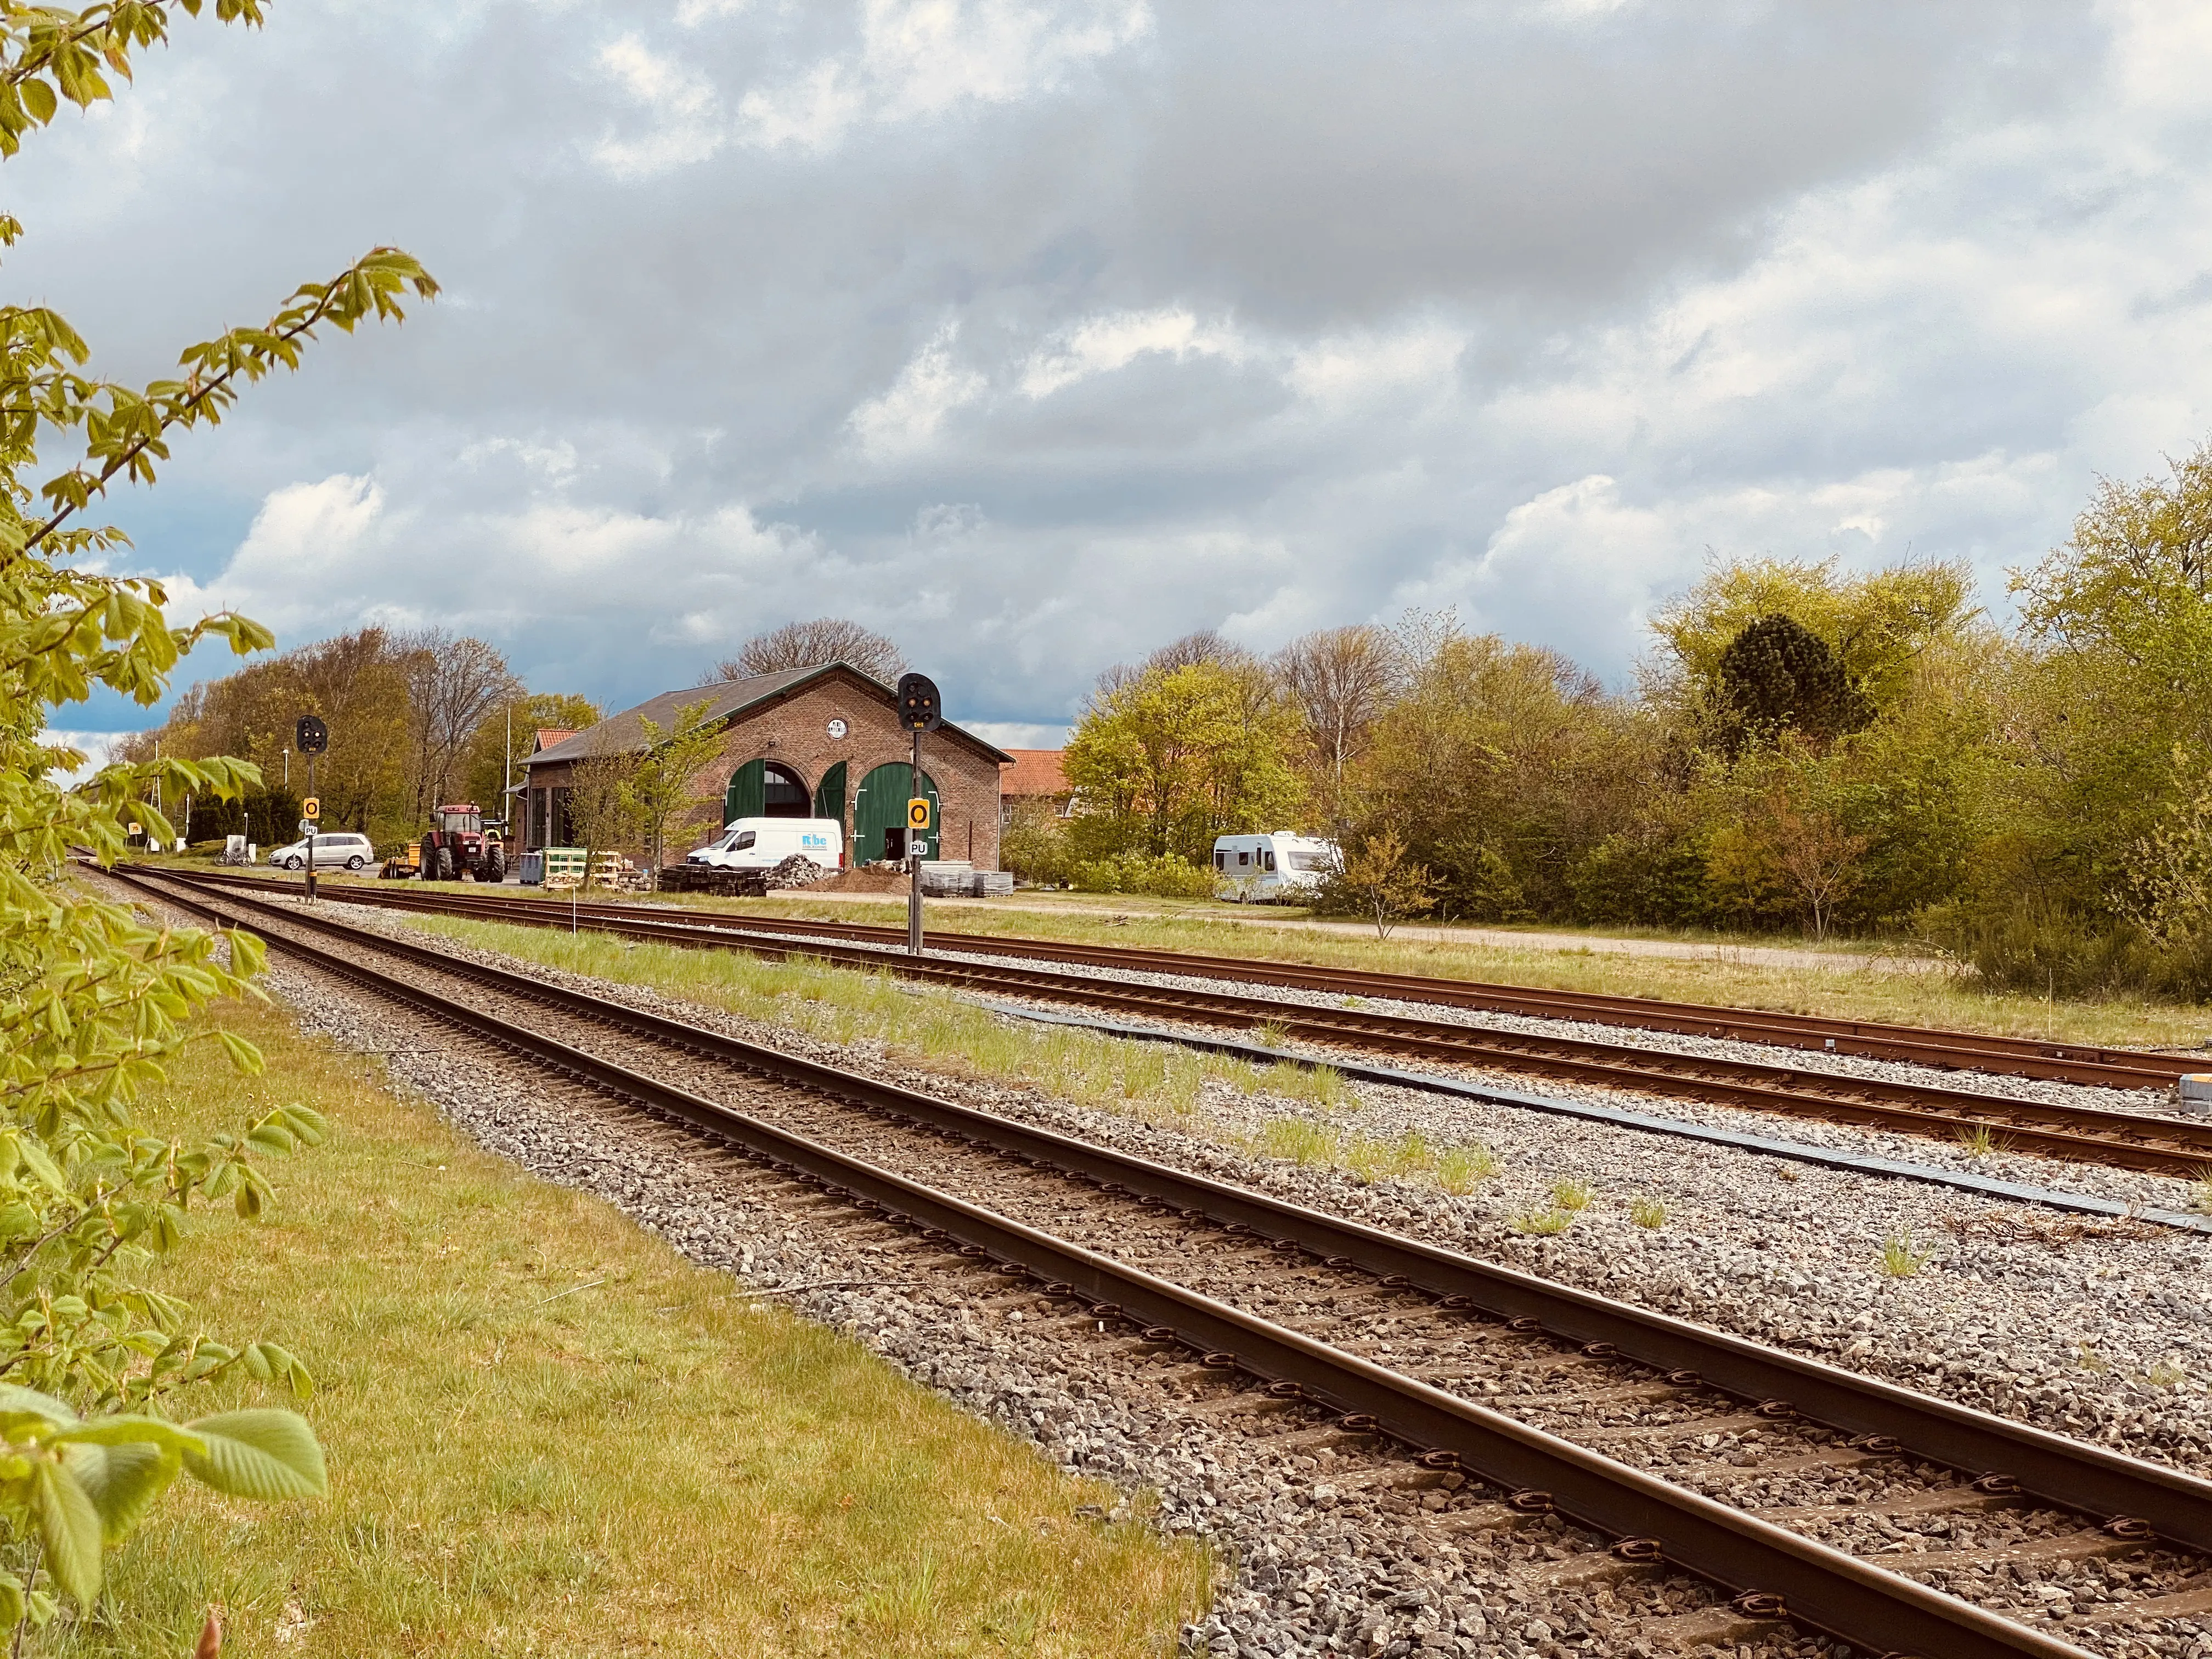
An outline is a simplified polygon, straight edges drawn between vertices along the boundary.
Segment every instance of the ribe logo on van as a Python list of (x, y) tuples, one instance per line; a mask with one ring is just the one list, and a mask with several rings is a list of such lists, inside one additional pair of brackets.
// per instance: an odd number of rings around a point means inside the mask
[(810, 848), (827, 848), (827, 836), (811, 833), (802, 836), (802, 845)]

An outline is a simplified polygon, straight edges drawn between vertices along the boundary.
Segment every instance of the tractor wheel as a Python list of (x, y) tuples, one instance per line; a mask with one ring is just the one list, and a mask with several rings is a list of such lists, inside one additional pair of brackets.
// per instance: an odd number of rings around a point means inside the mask
[(432, 879), (443, 882), (449, 882), (454, 879), (453, 860), (451, 849), (441, 844), (433, 854)]
[(503, 884), (506, 870), (502, 848), (495, 846), (488, 850), (484, 863), (484, 879), (494, 884)]

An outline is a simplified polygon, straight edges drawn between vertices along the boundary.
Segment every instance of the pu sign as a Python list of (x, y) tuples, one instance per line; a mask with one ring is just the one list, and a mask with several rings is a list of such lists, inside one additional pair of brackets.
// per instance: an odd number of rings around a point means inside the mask
[(925, 831), (930, 828), (932, 822), (931, 803), (927, 797), (916, 797), (909, 799), (907, 805), (906, 825), (910, 830)]

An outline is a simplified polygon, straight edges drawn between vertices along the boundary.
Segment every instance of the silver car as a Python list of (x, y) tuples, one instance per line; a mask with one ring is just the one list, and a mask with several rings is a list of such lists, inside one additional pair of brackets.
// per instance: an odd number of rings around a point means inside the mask
[[(318, 833), (313, 838), (313, 858), (317, 871), (361, 872), (374, 857), (373, 847), (367, 836), (349, 832)], [(308, 844), (305, 839), (270, 851), (267, 861), (272, 866), (295, 872), (307, 869)]]

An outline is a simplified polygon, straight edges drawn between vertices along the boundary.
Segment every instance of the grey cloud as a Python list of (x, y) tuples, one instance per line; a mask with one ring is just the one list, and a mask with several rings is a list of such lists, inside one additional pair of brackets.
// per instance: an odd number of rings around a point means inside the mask
[[(185, 439), (162, 492), (121, 504), (150, 568), (180, 568), (250, 604), (277, 599), (251, 557), (215, 579), (278, 491), (365, 477), (380, 504), (349, 573), (285, 620), (292, 638), (410, 608), (492, 631), (533, 678), (627, 698), (708, 661), (752, 626), (836, 608), (931, 648), (990, 719), (1060, 717), (1099, 666), (1189, 627), (1231, 621), (1261, 646), (1298, 627), (1444, 602), (1622, 672), (1650, 596), (1693, 571), (1705, 547), (1972, 552), (1991, 566), (2048, 541), (2085, 468), (2124, 441), (2186, 422), (2204, 371), (2124, 312), (2144, 292), (2185, 295), (2204, 264), (2100, 143), (2103, 22), (2085, 3), (1634, 6), (1572, 24), (1536, 8), (1159, 5), (1145, 35), (1052, 64), (1028, 93), (855, 117), (818, 147), (749, 142), (744, 100), (855, 56), (857, 6), (759, 7), (682, 27), (670, 5), (404, 4), (319, 9), (286, 1), (261, 35), (187, 26), (112, 116), (64, 125), (10, 166), (11, 203), (32, 227), (9, 279), (64, 303), (118, 373), (161, 373), (181, 342), (244, 318), (376, 240), (415, 248), (449, 287), (404, 328), (328, 343), (300, 375), (258, 388), (221, 434)], [(1140, 351), (1030, 396), (1024, 376), (1087, 325), (1122, 314), (1188, 317), (1236, 349)], [(854, 426), (938, 340), (960, 395), (914, 443), (869, 448)], [(2037, 331), (1986, 300), (2034, 279), (2064, 286), (2084, 323)], [(625, 40), (707, 93), (655, 106), (606, 58)], [(2118, 237), (2148, 257), (2117, 303), (2085, 251)], [(2170, 111), (2111, 139), (2179, 157)], [(553, 568), (586, 545), (635, 550), (574, 580)], [(660, 167), (609, 167), (610, 140), (640, 155), (681, 126)]]

